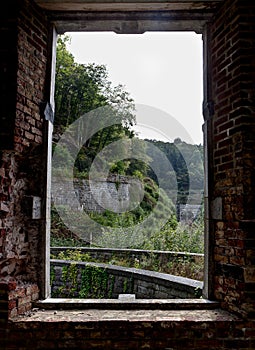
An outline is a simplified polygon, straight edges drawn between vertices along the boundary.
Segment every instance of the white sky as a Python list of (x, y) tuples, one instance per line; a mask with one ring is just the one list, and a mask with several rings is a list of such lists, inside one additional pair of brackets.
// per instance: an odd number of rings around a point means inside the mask
[[(140, 35), (118, 35), (114, 33), (105, 32), (99, 33), (92, 33), (67, 33), (71, 38), (71, 44), (67, 46), (75, 58), (76, 62), (83, 63), (90, 63), (105, 64), (109, 73), (109, 79), (114, 85), (123, 84), (137, 104), (143, 104), (155, 107), (170, 115), (168, 128), (172, 129), (171, 135), (167, 134), (167, 140), (172, 142), (174, 138), (179, 137), (184, 141), (199, 144), (203, 142), (202, 131), (203, 118), (202, 113), (202, 37), (192, 32), (150, 32)], [(149, 119), (147, 124), (142, 130), (141, 137), (155, 138), (162, 139), (162, 132), (153, 133)], [(160, 130), (164, 130), (164, 125), (161, 125)], [(178, 121), (182, 126), (177, 127)], [(177, 124), (172, 120), (178, 120)]]

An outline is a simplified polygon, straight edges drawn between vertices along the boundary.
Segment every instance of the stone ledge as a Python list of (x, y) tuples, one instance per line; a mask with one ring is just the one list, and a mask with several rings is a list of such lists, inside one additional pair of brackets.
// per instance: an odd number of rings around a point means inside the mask
[(123, 301), (118, 299), (75, 299), (53, 298), (48, 298), (48, 299), (37, 301), (39, 302), (34, 303), (34, 307), (42, 309), (52, 310), (55, 309), (62, 309), (66, 310), (71, 309), (97, 309), (112, 310), (112, 309), (131, 310), (137, 309), (141, 310), (210, 310), (214, 309), (219, 308), (219, 303), (215, 301), (211, 301), (206, 299), (139, 299), (127, 301)]
[(73, 323), (100, 322), (177, 322), (235, 322), (240, 320), (238, 317), (220, 309), (210, 310), (101, 310), (97, 309), (77, 310), (42, 310), (34, 309), (28, 314), (19, 316), (10, 321), (13, 323), (24, 323), (23, 327), (30, 327), (30, 324), (35, 322), (39, 325), (45, 322), (48, 323), (54, 323), (69, 322)]

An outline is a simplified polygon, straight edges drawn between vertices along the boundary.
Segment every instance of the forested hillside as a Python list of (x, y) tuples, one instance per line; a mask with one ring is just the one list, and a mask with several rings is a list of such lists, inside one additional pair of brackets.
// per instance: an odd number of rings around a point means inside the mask
[[(75, 177), (87, 177), (91, 164), (98, 153), (109, 144), (117, 140), (134, 138), (135, 134), (132, 127), (135, 123), (135, 108), (134, 101), (122, 85), (114, 86), (109, 82), (107, 68), (103, 65), (87, 64), (85, 65), (76, 63), (73, 56), (67, 49), (68, 36), (58, 38), (57, 52), (55, 101), (56, 105), (54, 127), (54, 141), (57, 142), (60, 136), (66, 129), (70, 125), (83, 114), (102, 106), (111, 106), (119, 116), (119, 123), (107, 128), (103, 128), (98, 132), (83, 145), (75, 161)], [(178, 189), (178, 197), (177, 202), (182, 203), (186, 202), (190, 189), (195, 190), (203, 189), (203, 147), (200, 145), (194, 145), (188, 144), (178, 138), (172, 143), (167, 143), (155, 140), (147, 140), (164, 152), (170, 162), (172, 169), (166, 176), (166, 171), (162, 164), (157, 164), (157, 157), (153, 157), (154, 164), (159, 171), (168, 182), (168, 187), (174, 189), (177, 179)], [(111, 164), (111, 172), (120, 174), (133, 176), (148, 177), (157, 182), (156, 176), (149, 166), (150, 165), (138, 160), (128, 159)], [(68, 161), (69, 157), (65, 150), (61, 150), (63, 157), (63, 164)]]
[[(157, 164), (160, 173), (164, 173), (164, 177), (169, 183), (170, 188), (174, 189), (175, 185), (175, 177), (178, 185), (178, 192), (177, 203), (184, 204), (187, 202), (188, 196), (196, 196), (203, 191), (204, 174), (203, 163), (203, 146), (185, 143), (180, 138), (176, 138), (173, 143), (165, 142), (154, 140), (150, 140), (150, 142), (164, 152), (172, 166), (172, 170), (166, 174), (164, 169), (161, 164)], [(149, 176), (153, 178), (153, 173), (149, 173)], [(155, 182), (156, 178), (154, 178)]]
[[(73, 164), (73, 174), (76, 179), (87, 179), (93, 162), (98, 153), (112, 143), (118, 140), (128, 140), (139, 141), (132, 127), (135, 123), (135, 105), (132, 98), (122, 85), (114, 86), (109, 80), (106, 67), (102, 65), (76, 63), (72, 55), (67, 49), (68, 37), (60, 37), (57, 47), (56, 86), (55, 98), (56, 104), (53, 144), (53, 151), (58, 154), (59, 168), (53, 168), (53, 175), (64, 174), (67, 164)], [(103, 215), (95, 213), (89, 214), (92, 219), (104, 227), (116, 227), (124, 231), (122, 236), (119, 231), (114, 233), (104, 230), (93, 243), (99, 246), (107, 244), (108, 247), (116, 245), (126, 247), (156, 249), (172, 249), (174, 240), (170, 234), (177, 233), (176, 208), (178, 204), (186, 204), (190, 198), (194, 199), (199, 205), (203, 188), (203, 146), (187, 144), (178, 138), (171, 143), (154, 140), (145, 140), (148, 142), (141, 142), (141, 151), (145, 153), (150, 144), (154, 146), (150, 150), (150, 154), (144, 161), (131, 158), (127, 158), (114, 162), (109, 162), (110, 173), (139, 179), (144, 184), (144, 196), (142, 201), (135, 209), (122, 213), (112, 213), (107, 209)], [(74, 160), (65, 147), (56, 147), (61, 136), (74, 121), (90, 111), (105, 106), (109, 106), (119, 122), (107, 128), (102, 128), (85, 142)], [(62, 239), (72, 238), (78, 242), (78, 237), (68, 230), (58, 217), (58, 212), (52, 207), (52, 239)], [(158, 149), (165, 154), (171, 166), (166, 169), (156, 154), (152, 154)], [(151, 212), (155, 214), (147, 226), (146, 231), (134, 227), (145, 220)], [(154, 223), (162, 219), (165, 224), (160, 233), (154, 230)], [(158, 178), (162, 179), (159, 187)], [(157, 205), (160, 196), (161, 204)], [(153, 170), (157, 168), (157, 176)], [(177, 194), (174, 200), (173, 192)], [(150, 235), (151, 240), (147, 240)]]

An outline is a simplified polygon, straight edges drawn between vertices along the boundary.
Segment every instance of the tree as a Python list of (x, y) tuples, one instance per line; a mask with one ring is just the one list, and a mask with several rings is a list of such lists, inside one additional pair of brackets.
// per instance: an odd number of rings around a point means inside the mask
[(67, 36), (62, 37), (60, 36), (57, 43), (56, 75), (55, 90), (55, 124), (58, 126), (66, 127), (76, 120), (83, 114), (91, 110), (106, 104), (106, 97), (100, 92), (105, 82), (107, 76), (106, 67), (93, 64), (84, 65), (75, 63), (73, 55), (68, 51), (66, 46), (69, 39)]
[(80, 64), (76, 63), (73, 56), (67, 49), (67, 44), (70, 39), (66, 36), (60, 36), (57, 43), (56, 77), (55, 90), (55, 118), (54, 141), (58, 141), (60, 135), (67, 127), (84, 114), (103, 106), (110, 106), (116, 118), (116, 124), (107, 128), (103, 128), (91, 137), (82, 147), (75, 163), (75, 167), (76, 175), (88, 172), (90, 165), (97, 154), (106, 146), (112, 142), (122, 138), (132, 138), (134, 134), (130, 127), (135, 123), (135, 109), (133, 100), (125, 89), (123, 85), (113, 86), (109, 80), (107, 71), (105, 65), (97, 65), (93, 63), (87, 64)]

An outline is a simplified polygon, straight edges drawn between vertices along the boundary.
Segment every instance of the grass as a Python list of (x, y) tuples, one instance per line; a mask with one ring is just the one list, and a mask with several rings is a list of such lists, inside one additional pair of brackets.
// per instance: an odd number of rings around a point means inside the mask
[(65, 260), (72, 260), (77, 261), (102, 263), (107, 263), (113, 265), (131, 268), (135, 268), (148, 270), (157, 272), (166, 273), (198, 280), (203, 280), (203, 265), (201, 261), (197, 262), (187, 255), (183, 257), (177, 257), (170, 261), (166, 264), (160, 264), (159, 260), (156, 255), (152, 253), (148, 256), (144, 255), (140, 258), (120, 259), (118, 257), (114, 256), (107, 262), (101, 259), (94, 259), (87, 253), (83, 253), (78, 249), (76, 250), (71, 250), (63, 251), (56, 255), (51, 255), (51, 258)]

